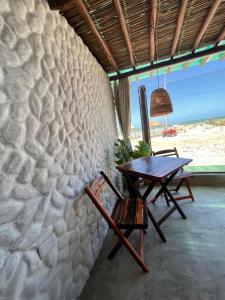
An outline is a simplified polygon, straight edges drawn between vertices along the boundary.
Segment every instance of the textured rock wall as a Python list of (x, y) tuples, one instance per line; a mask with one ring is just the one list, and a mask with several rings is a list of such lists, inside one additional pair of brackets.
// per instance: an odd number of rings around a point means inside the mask
[[(112, 165), (112, 154), (114, 141), (116, 137), (114, 110), (110, 85), (104, 72), (90, 52), (63, 17), (56, 12), (50, 11), (46, 0), (0, 0), (0, 299), (61, 299), (75, 299), (80, 293), (88, 277), (103, 241), (106, 230), (106, 226), (89, 200), (82, 194), (83, 187), (102, 169), (110, 172)], [(107, 192), (103, 192), (105, 201), (111, 199)], [(107, 201), (109, 209), (112, 202)]]

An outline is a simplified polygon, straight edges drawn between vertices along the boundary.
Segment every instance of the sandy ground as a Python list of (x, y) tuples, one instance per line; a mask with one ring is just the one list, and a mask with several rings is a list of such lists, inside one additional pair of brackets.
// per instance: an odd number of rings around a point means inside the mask
[[(173, 137), (169, 137), (155, 136), (156, 132), (152, 134), (152, 148), (154, 151), (176, 147), (181, 157), (185, 157), (194, 159), (191, 165), (225, 165), (225, 125), (212, 125), (205, 123), (196, 123), (198, 124), (185, 125), (173, 126), (177, 131), (177, 135)], [(141, 132), (134, 135), (136, 136), (130, 139), (133, 146), (142, 138)]]

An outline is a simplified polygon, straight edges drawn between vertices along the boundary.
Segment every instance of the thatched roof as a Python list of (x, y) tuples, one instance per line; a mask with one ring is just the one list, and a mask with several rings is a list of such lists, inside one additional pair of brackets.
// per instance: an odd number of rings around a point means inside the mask
[(218, 43), (225, 38), (225, 1), (219, 0), (119, 0), (49, 0), (51, 8), (60, 10), (60, 13), (64, 15), (70, 24), (88, 47), (93, 54), (108, 73), (120, 71), (124, 69), (137, 67), (144, 64), (148, 64), (165, 59), (173, 58), (179, 55), (196, 52), (196, 50), (208, 45), (218, 46)]

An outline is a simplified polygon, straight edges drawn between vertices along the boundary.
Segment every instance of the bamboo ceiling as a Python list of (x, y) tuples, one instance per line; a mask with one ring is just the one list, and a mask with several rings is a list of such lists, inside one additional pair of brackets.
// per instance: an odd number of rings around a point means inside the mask
[(225, 39), (225, 0), (115, 0), (49, 0), (50, 7), (53, 9), (59, 9), (60, 13), (65, 16), (69, 23), (74, 29), (100, 63), (107, 73), (114, 72), (119, 72), (129, 68), (135, 68), (144, 64), (155, 63), (164, 59), (171, 58), (187, 53), (194, 53), (196, 50), (208, 45), (212, 45), (217, 46), (219, 42)]

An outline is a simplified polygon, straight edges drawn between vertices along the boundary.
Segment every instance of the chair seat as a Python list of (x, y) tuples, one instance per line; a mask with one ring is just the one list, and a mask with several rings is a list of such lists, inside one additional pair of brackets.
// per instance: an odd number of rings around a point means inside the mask
[(122, 202), (119, 198), (116, 202), (112, 213), (112, 217), (115, 222), (120, 229), (147, 229), (148, 225), (148, 215), (146, 202), (144, 201), (140, 198), (130, 198), (126, 197)]
[(189, 178), (193, 176), (193, 174), (189, 172), (186, 172), (182, 170), (180, 170), (173, 179), (172, 181), (176, 181), (182, 179)]

